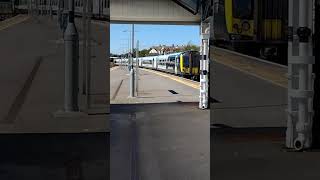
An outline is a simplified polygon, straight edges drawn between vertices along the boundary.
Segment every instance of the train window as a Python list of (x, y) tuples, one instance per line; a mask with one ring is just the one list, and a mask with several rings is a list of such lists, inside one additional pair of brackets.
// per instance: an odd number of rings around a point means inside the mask
[(233, 13), (235, 18), (246, 19), (253, 19), (254, 7), (253, 0), (233, 0)]
[(200, 54), (198, 53), (193, 53), (191, 54), (192, 62), (193, 67), (199, 67), (200, 65)]
[(183, 63), (184, 67), (189, 67), (189, 57), (187, 53), (186, 55), (184, 55), (183, 59)]

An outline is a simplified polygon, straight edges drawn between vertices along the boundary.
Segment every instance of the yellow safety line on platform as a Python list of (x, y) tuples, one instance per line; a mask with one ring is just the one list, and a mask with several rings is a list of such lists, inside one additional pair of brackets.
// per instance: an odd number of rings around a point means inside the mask
[(0, 23), (0, 31), (8, 28), (12, 26), (23, 22), (28, 19), (29, 19), (29, 16), (18, 15), (18, 16), (10, 18)]
[(200, 89), (200, 87), (199, 82), (194, 82), (196, 83), (190, 82), (187, 81), (189, 80), (184, 80), (181, 78), (171, 75), (169, 75), (165, 73), (163, 73), (156, 71), (142, 68), (142, 70), (152, 73), (168, 78), (175, 81), (183, 84), (193, 88), (196, 89)]

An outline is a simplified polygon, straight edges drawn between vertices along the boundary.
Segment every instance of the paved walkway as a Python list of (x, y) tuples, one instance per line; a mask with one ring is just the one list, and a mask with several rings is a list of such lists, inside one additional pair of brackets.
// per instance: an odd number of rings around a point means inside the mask
[(199, 102), (199, 82), (197, 82), (175, 76), (165, 73), (141, 68), (139, 69), (138, 92), (138, 96), (135, 98), (128, 98), (129, 94), (129, 75), (128, 70), (124, 67), (120, 67), (111, 69), (110, 92), (111, 100), (111, 104), (117, 104), (140, 103), (151, 103), (174, 102)]
[[(57, 22), (46, 17), (30, 18), (13, 22), (8, 26), (0, 26), (0, 53), (1, 57), (0, 66), (1, 99), (0, 104), (0, 176), (0, 180), (19, 179), (46, 180), (69, 179), (98, 180), (108, 179), (110, 175), (109, 169), (110, 161), (108, 156), (110, 143), (109, 124), (107, 114), (66, 118), (54, 118), (54, 113), (63, 108), (64, 90), (64, 49), (61, 38), (61, 32), (57, 27)], [(92, 89), (94, 104), (105, 104), (108, 100), (107, 75), (108, 65), (105, 60), (106, 53), (105, 49), (106, 35), (105, 26), (94, 25), (93, 29), (95, 42), (92, 55), (94, 56), (92, 66), (96, 70), (93, 74)], [(79, 27), (80, 37), (82, 39), (81, 30)], [(98, 67), (102, 67), (103, 73)], [(103, 112), (107, 112), (106, 106)], [(99, 62), (103, 62), (104, 66)]]
[(211, 87), (212, 94), (216, 102), (212, 104), (210, 117), (211, 121), (211, 124), (223, 125), (237, 128), (238, 127), (286, 127), (286, 114), (285, 110), (287, 105), (287, 89), (274, 84), (238, 70), (231, 68), (230, 66), (224, 65), (218, 62), (213, 62), (214, 71), (213, 72), (214, 76), (211, 80), (213, 85)]
[(280, 179), (288, 179), (295, 180), (302, 179), (315, 180), (320, 178), (318, 168), (320, 165), (320, 155), (319, 151), (307, 152), (291, 152), (284, 148), (287, 115), (285, 110), (287, 105), (287, 80), (285, 76), (286, 68), (248, 59), (242, 56), (238, 56), (221, 51), (216, 51), (215, 56), (215, 60), (212, 64), (213, 70), (212, 87), (212, 94), (216, 101), (212, 106), (210, 116), (212, 128), (210, 133), (211, 157), (211, 179), (216, 180), (240, 180), (257, 179), (261, 180)]
[(288, 83), (287, 72), (287, 67), (282, 65), (278, 65), (256, 58), (252, 57), (248, 58), (248, 56), (238, 53), (232, 51), (226, 50), (219, 48), (215, 48), (213, 54), (214, 52), (215, 61), (233, 68), (261, 79), (272, 83), (278, 86), (282, 87), (287, 88)]
[[(140, 69), (139, 84), (139, 93), (137, 98), (128, 98), (128, 72), (126, 68), (122, 67), (116, 67), (111, 69), (111, 107), (111, 127), (112, 131), (111, 136), (111, 179), (123, 180), (132, 179), (147, 180), (151, 179), (156, 180), (170, 179), (197, 180), (210, 180), (209, 164), (209, 110), (198, 110), (198, 101), (199, 91), (197, 86), (198, 82), (194, 82), (171, 75), (156, 71)], [(175, 93), (168, 91), (172, 89)]]
[[(0, 83), (5, 85), (1, 90), (4, 99), (0, 103), (1, 107), (0, 114), (0, 133), (53, 133), (104, 132), (109, 131), (108, 123), (106, 114), (89, 116), (84, 114), (79, 117), (67, 118), (55, 118), (55, 113), (63, 108), (64, 98), (64, 48), (60, 30), (58, 28), (56, 20), (52, 20), (47, 17), (42, 17), (38, 18), (28, 18), (18, 24), (13, 25), (1, 31), (0, 36), (1, 40), (0, 45), (2, 59), (1, 64), (1, 74)], [(94, 39), (93, 47), (92, 78), (92, 100), (93, 104), (101, 105), (104, 109), (103, 113), (107, 113), (108, 98), (107, 85), (107, 71), (103, 69), (104, 72), (100, 71), (102, 62), (108, 70), (105, 60), (105, 41), (106, 37), (105, 26), (99, 25), (93, 25)], [(83, 112), (84, 109), (84, 96), (80, 93), (80, 107)], [(82, 41), (80, 41), (80, 60), (82, 58)], [(78, 25), (80, 34), (80, 40), (82, 39), (82, 33), (81, 26)], [(81, 75), (80, 73), (80, 82), (82, 82)]]

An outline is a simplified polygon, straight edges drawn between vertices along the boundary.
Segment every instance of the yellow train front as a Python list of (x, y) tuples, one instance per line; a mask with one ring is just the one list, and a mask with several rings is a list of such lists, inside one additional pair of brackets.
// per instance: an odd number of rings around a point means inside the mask
[(188, 51), (180, 53), (177, 58), (176, 69), (176, 74), (196, 80), (198, 80), (200, 75), (200, 53), (197, 51)]
[(280, 62), (286, 59), (285, 57), (287, 53), (287, 36), (288, 14), (288, 0), (217, 0), (218, 3), (215, 4), (215, 38), (215, 44), (230, 47), (234, 50), (250, 54), (251, 55), (267, 58), (276, 58), (276, 60), (283, 64), (286, 62)]

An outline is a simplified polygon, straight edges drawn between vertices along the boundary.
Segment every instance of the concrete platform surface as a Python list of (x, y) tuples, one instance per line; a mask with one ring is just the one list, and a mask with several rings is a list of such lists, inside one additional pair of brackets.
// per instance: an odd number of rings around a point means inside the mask
[(252, 75), (215, 61), (213, 61), (212, 66), (214, 67), (212, 74), (213, 74), (211, 90), (211, 95), (216, 101), (211, 106), (211, 115), (210, 113), (211, 124), (222, 125), (239, 128), (242, 127), (285, 127), (287, 118), (285, 109), (287, 108), (287, 89), (259, 78)]
[(169, 103), (123, 104), (117, 104), (111, 105), (111, 126), (112, 132), (110, 137), (111, 147), (111, 179), (123, 180), (132, 179), (147, 180), (151, 179), (156, 180), (172, 179), (195, 180), (209, 180), (210, 178), (209, 130), (209, 111), (201, 110), (197, 108), (197, 103), (191, 102), (173, 102)]
[(199, 82), (193, 81), (176, 76), (161, 72), (143, 68), (139, 68), (138, 91), (138, 96), (134, 98), (129, 98), (129, 74), (128, 69), (124, 66), (118, 67), (111, 69), (110, 82), (110, 92), (111, 104), (126, 104), (149, 103), (157, 103), (180, 102), (199, 102)]
[(90, 133), (64, 134), (59, 134), (4, 134), (0, 135), (0, 141), (1, 145), (0, 152), (0, 180), (13, 180), (24, 179), (41, 180), (45, 179), (50, 180), (78, 179), (89, 180), (108, 180), (110, 176), (110, 165), (109, 154), (110, 150), (109, 133)]
[(164, 179), (203, 180), (209, 180), (209, 115), (209, 110), (198, 110), (198, 102), (199, 92), (198, 88), (199, 82), (195, 82), (172, 75), (156, 71), (144, 69), (139, 69), (138, 97), (134, 98), (128, 98), (129, 92), (128, 72), (127, 67), (115, 67), (111, 69), (110, 91), (111, 95), (111, 116), (110, 114), (112, 132), (110, 137), (111, 147), (111, 179), (123, 180), (132, 179), (147, 180), (151, 179), (156, 180)]
[[(109, 102), (108, 81), (107, 73), (109, 64), (105, 62), (106, 56), (106, 50), (105, 50), (107, 39), (106, 26), (99, 24), (93, 24), (92, 31), (93, 31), (92, 64), (92, 88), (91, 95), (92, 103), (94, 108), (99, 107), (103, 114), (77, 116), (72, 118), (57, 118), (54, 116), (56, 112), (63, 109), (64, 99), (64, 49), (61, 30), (58, 27), (57, 20), (46, 17), (40, 17), (36, 18), (29, 18), (0, 31), (0, 47), (1, 55), (0, 70), (1, 74), (0, 78), (2, 99), (0, 103), (0, 133), (69, 133), (108, 132), (109, 128), (107, 116)], [(85, 97), (82, 93), (82, 75), (80, 70), (79, 98), (80, 110), (84, 111)], [(77, 24), (80, 37), (80, 69), (82, 62), (82, 27), (79, 23)], [(101, 66), (102, 61), (105, 66)], [(101, 72), (101, 67), (105, 68)]]
[(320, 165), (320, 151), (318, 150), (302, 152), (291, 152), (284, 148), (285, 136), (285, 128), (211, 128), (210, 142), (211, 150), (210, 154), (211, 168), (211, 180), (238, 180), (259, 179), (264, 180), (279, 179), (302, 180), (300, 179), (316, 180), (320, 178), (320, 174), (318, 168)]
[(212, 62), (211, 94), (215, 101), (211, 107), (210, 118), (212, 127), (210, 131), (210, 156), (211, 180), (240, 180), (257, 179), (261, 180), (280, 179), (284, 179), (297, 180), (302, 179), (315, 180), (320, 178), (320, 174), (318, 168), (320, 165), (320, 150), (300, 152), (292, 152), (285, 148), (285, 138), (287, 115), (286, 111), (287, 105), (287, 80), (285, 76), (286, 68), (246, 59), (242, 56), (231, 55), (225, 52), (218, 51), (215, 55), (215, 61)]

